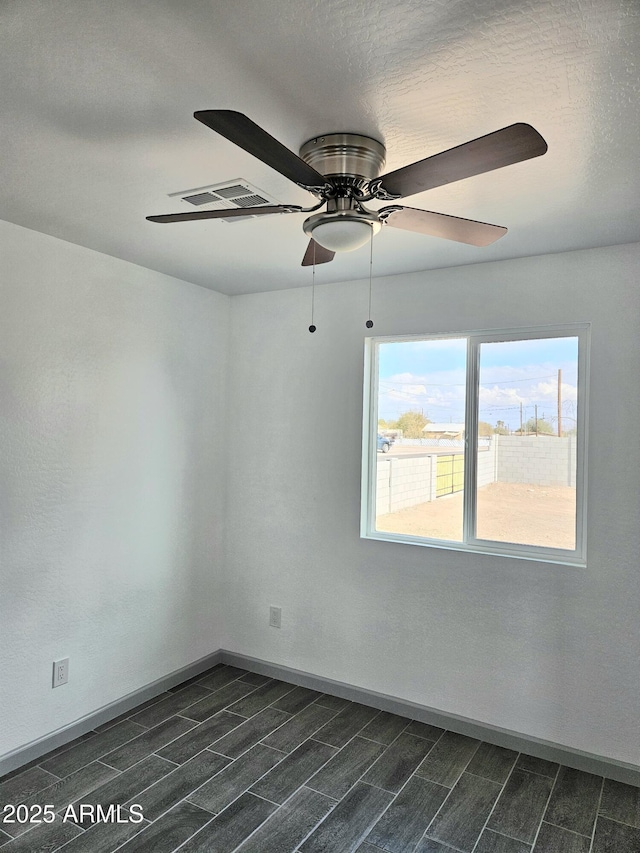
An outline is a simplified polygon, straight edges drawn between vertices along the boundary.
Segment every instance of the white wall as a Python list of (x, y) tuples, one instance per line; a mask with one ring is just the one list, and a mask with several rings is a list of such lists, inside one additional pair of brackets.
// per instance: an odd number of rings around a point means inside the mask
[[(429, 333), (592, 321), (591, 385), (588, 528), (587, 569), (359, 539), (363, 345), (368, 298), (366, 282), (322, 286), (316, 290), (316, 334), (308, 334), (310, 294), (306, 288), (233, 298), (229, 414), (232, 425), (226, 604), (229, 616), (228, 647), (233, 650), (619, 760), (640, 764), (637, 715), (640, 704), (639, 592), (640, 510), (637, 434), (640, 419), (638, 323), (640, 248), (639, 244), (475, 265), (375, 280), (373, 302), (376, 334)], [(268, 606), (282, 606), (282, 629), (268, 628)]]
[[(41, 737), (223, 646), (219, 594), (224, 527), (224, 446), (228, 297), (8, 223), (0, 223), (0, 513), (0, 644), (2, 668), (0, 695), (0, 755)], [(69, 656), (70, 683), (52, 691), (52, 660)]]
[[(637, 722), (640, 693), (638, 611), (640, 605), (638, 451), (638, 291), (639, 245), (631, 245), (386, 278), (374, 282), (375, 334), (421, 333), (577, 321), (592, 321), (588, 569), (581, 569), (359, 539), (363, 342), (368, 299), (365, 281), (317, 288), (315, 336), (307, 332), (311, 293), (305, 288), (231, 299), (232, 340), (226, 365), (228, 298), (109, 257), (0, 222), (0, 513), (0, 643), (4, 674), (0, 694), (0, 756), (222, 647), (624, 761), (640, 763)], [(71, 682), (54, 692), (50, 686), (52, 660), (71, 657)], [(268, 605), (283, 606), (283, 629), (268, 628)], [(230, 449), (222, 440), (229, 423)]]

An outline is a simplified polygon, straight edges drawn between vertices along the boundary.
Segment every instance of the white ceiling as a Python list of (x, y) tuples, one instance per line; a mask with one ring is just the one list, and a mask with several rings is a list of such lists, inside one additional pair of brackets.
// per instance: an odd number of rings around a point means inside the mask
[[(308, 241), (302, 230), (303, 214), (267, 217), (230, 224), (213, 221), (159, 225), (145, 221), (145, 216), (188, 209), (168, 194), (242, 177), (282, 202), (307, 205), (314, 198), (192, 118), (197, 109), (231, 109), (243, 112), (295, 152), (310, 137), (344, 130), (376, 137), (387, 146), (386, 172), (516, 122), (529, 122), (547, 139), (547, 155), (411, 197), (406, 204), (506, 226), (510, 233), (491, 247), (478, 248), (385, 227), (373, 243), (375, 276), (640, 240), (639, 96), (640, 4), (635, 0), (244, 0), (6, 0), (0, 6), (0, 218), (226, 293), (235, 294), (310, 285), (312, 269), (299, 266)], [(370, 266), (367, 247), (317, 268), (316, 283), (367, 277)]]

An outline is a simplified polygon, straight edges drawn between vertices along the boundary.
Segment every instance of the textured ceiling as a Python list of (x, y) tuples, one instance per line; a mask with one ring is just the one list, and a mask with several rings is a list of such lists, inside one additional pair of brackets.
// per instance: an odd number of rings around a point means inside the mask
[[(350, 131), (376, 137), (387, 146), (386, 172), (516, 122), (529, 122), (547, 139), (547, 155), (411, 197), (406, 204), (507, 226), (510, 233), (491, 247), (478, 248), (385, 227), (374, 241), (374, 274), (383, 275), (640, 240), (639, 96), (640, 4), (635, 0), (404, 0), (392, 3), (379, 0), (99, 0), (5, 0), (0, 6), (0, 218), (229, 294), (309, 285), (312, 270), (299, 266), (308, 240), (302, 230), (303, 215), (267, 217), (229, 224), (213, 221), (162, 225), (145, 222), (145, 216), (186, 209), (168, 194), (242, 177), (284, 203), (311, 204), (312, 197), (192, 118), (197, 109), (231, 109), (243, 112), (296, 152), (305, 140), (324, 133)], [(317, 283), (366, 277), (370, 265), (367, 248), (337, 257), (317, 270)]]

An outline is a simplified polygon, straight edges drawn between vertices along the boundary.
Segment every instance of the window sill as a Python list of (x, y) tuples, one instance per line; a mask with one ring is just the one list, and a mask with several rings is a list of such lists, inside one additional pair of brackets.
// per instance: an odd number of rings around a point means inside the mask
[(433, 540), (405, 535), (401, 536), (377, 531), (361, 533), (361, 538), (392, 543), (414, 545), (430, 548), (522, 560), (583, 568), (587, 567), (586, 558), (571, 552), (559, 552), (543, 551), (525, 546), (516, 546), (517, 551), (512, 544), (507, 548), (500, 548), (499, 543), (475, 544), (443, 540)]

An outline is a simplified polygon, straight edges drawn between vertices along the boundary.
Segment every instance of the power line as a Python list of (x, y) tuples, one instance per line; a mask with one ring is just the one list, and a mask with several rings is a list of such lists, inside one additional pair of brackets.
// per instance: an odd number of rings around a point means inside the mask
[[(398, 385), (402, 385), (430, 387), (465, 387), (467, 383), (429, 383), (421, 381), (418, 377), (412, 381), (395, 380), (380, 378), (378, 384), (385, 384), (394, 386)], [(556, 379), (556, 375), (550, 375), (535, 377), (528, 377), (516, 378), (491, 382), (480, 383), (479, 387), (483, 388), (487, 388), (502, 384), (511, 385), (516, 385), (525, 382), (541, 381), (547, 379)], [(393, 388), (390, 390), (397, 390)]]

